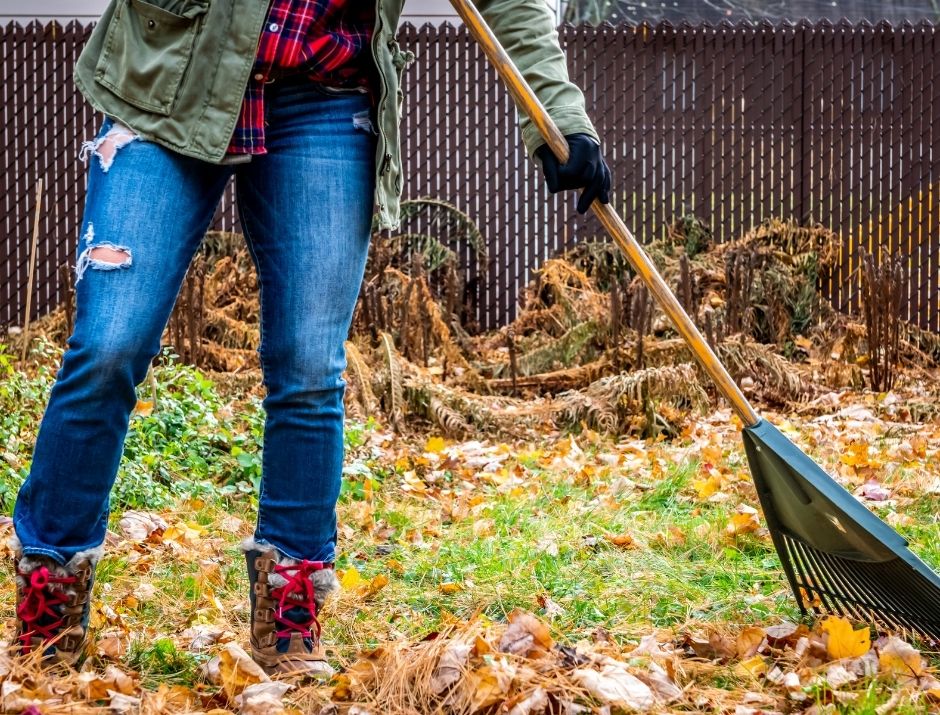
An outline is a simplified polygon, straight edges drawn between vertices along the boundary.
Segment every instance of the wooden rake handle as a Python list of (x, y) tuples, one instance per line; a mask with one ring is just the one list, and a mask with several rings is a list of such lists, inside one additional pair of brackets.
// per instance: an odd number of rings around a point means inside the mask
[[(653, 264), (612, 206), (595, 199), (590, 207), (625, 255), (635, 270), (691, 349), (697, 359), (745, 425), (750, 428), (761, 422), (759, 417), (683, 308)], [(474, 5), (468, 0), (451, 0), (453, 6), (492, 64), (512, 95), (518, 108), (530, 118), (556, 157), (563, 163), (568, 160), (569, 152), (567, 141)]]

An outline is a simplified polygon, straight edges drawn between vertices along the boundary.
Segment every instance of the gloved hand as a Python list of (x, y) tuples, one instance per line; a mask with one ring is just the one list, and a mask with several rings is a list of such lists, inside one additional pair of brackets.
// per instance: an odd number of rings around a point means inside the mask
[(599, 198), (602, 203), (609, 203), (609, 193), (611, 185), (611, 173), (601, 154), (599, 145), (590, 135), (582, 133), (566, 135), (569, 147), (569, 158), (566, 164), (561, 164), (546, 143), (535, 150), (535, 155), (541, 162), (549, 191), (554, 194), (567, 189), (584, 189), (577, 203), (577, 211), (582, 214), (586, 214), (594, 198)]

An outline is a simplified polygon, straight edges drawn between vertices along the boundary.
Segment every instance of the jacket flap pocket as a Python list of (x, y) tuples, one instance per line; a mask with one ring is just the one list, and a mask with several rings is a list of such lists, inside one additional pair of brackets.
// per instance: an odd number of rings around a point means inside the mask
[(131, 0), (132, 8), (142, 17), (153, 22), (167, 28), (179, 28), (189, 26), (194, 19), (206, 13), (209, 4), (191, 2), (187, 3), (175, 2), (163, 3), (174, 9), (166, 9), (157, 4), (140, 0)]
[(96, 67), (95, 80), (125, 101), (140, 109), (162, 115), (170, 115), (191, 59), (195, 41), (204, 16), (209, 8), (208, 2), (197, 0), (118, 0), (118, 6), (108, 26), (103, 49)]

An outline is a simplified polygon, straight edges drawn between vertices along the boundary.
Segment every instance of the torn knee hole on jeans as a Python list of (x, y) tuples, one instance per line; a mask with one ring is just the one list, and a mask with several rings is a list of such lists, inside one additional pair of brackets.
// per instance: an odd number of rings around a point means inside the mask
[(85, 162), (90, 155), (98, 158), (100, 166), (103, 172), (107, 173), (113, 163), (118, 151), (140, 137), (130, 129), (116, 122), (105, 135), (97, 139), (84, 142), (80, 154), (80, 159)]
[(108, 242), (94, 243), (95, 234), (93, 224), (89, 224), (85, 236), (86, 247), (80, 255), (75, 268), (75, 284), (79, 282), (87, 269), (107, 271), (128, 268), (132, 265), (132, 255), (129, 248)]

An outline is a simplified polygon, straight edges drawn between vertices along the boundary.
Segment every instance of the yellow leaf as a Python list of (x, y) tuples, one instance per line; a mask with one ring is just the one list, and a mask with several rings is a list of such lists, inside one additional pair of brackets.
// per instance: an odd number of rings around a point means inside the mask
[(151, 415), (153, 411), (154, 405), (153, 401), (138, 400), (134, 409), (134, 413), (140, 416), (145, 417)]
[(767, 664), (761, 655), (755, 655), (742, 661), (737, 665), (736, 670), (740, 675), (749, 675), (754, 677), (758, 677), (767, 672)]
[(263, 682), (268, 682), (270, 679), (261, 668), (241, 647), (234, 643), (227, 643), (219, 653), (220, 661), (219, 666), (223, 689), (230, 698), (234, 698), (250, 685)]
[(440, 437), (429, 437), (425, 446), (425, 451), (431, 453), (438, 453), (442, 452), (446, 445), (444, 439)]
[(856, 631), (847, 619), (837, 616), (829, 616), (822, 624), (821, 629), (828, 634), (827, 649), (829, 655), (834, 659), (860, 657), (869, 651), (871, 647), (870, 634), (868, 627), (864, 627)]
[(492, 706), (502, 701), (508, 693), (515, 675), (514, 669), (508, 664), (502, 661), (494, 661), (491, 666), (485, 665), (478, 669), (467, 673), (466, 677), (473, 700), (473, 712)]
[(912, 677), (919, 677), (925, 674), (926, 668), (925, 662), (919, 651), (906, 642), (894, 636), (890, 636), (878, 649), (879, 663), (882, 670), (896, 675)]
[(760, 523), (755, 509), (746, 505), (740, 505), (737, 510), (737, 513), (733, 515), (726, 528), (727, 533), (732, 536), (738, 536), (757, 531), (760, 527)]
[(389, 581), (388, 577), (383, 574), (379, 574), (369, 581), (366, 588), (364, 590), (366, 595), (373, 595), (383, 588), (388, 585)]
[(457, 593), (463, 590), (463, 586), (459, 583), (453, 582), (448, 582), (440, 584), (439, 589), (441, 592), (447, 595), (452, 595)]
[(696, 491), (700, 501), (704, 501), (719, 491), (722, 485), (722, 480), (719, 474), (716, 476), (711, 476), (706, 479), (692, 480), (692, 486)]
[(330, 698), (335, 701), (348, 701), (352, 699), (352, 684), (350, 676), (346, 674), (339, 674), (334, 679), (334, 689)]
[(742, 659), (748, 659), (756, 655), (760, 647), (764, 640), (765, 632), (763, 628), (752, 626), (743, 629), (738, 635), (736, 642), (736, 646), (738, 657)]
[(351, 566), (343, 572), (340, 581), (341, 587), (346, 590), (357, 590), (361, 587), (368, 584), (369, 582), (362, 578), (362, 577), (356, 568)]
[(840, 461), (845, 464), (852, 467), (863, 467), (869, 465), (869, 443), (865, 441), (855, 441), (844, 445), (844, 452), (840, 457)]
[(181, 522), (168, 527), (162, 537), (164, 542), (170, 541), (192, 545), (199, 541), (200, 537), (205, 533), (206, 529), (205, 527), (194, 522), (185, 523)]

